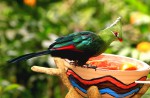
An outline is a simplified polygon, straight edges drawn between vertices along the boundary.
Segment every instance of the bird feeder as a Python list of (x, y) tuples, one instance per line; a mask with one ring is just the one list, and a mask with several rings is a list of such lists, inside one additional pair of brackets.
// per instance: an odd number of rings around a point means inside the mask
[(106, 54), (101, 54), (98, 59), (96, 58), (90, 60), (90, 62), (92, 61), (100, 63), (100, 61), (104, 61), (106, 60), (109, 62), (120, 62), (122, 63), (127, 62), (131, 64), (137, 65), (137, 69), (127, 70), (122, 70), (108, 69), (103, 67), (99, 67), (93, 68), (92, 67), (88, 68), (70, 65), (66, 60), (59, 58), (54, 58), (57, 68), (48, 68), (36, 66), (33, 66), (31, 69), (36, 72), (39, 72), (51, 75), (59, 76), (61, 79), (63, 83), (68, 89), (68, 93), (67, 93), (65, 98), (85, 98), (83, 97), (92, 98), (126, 98), (130, 97), (135, 98), (139, 98), (147, 91), (150, 86), (150, 81), (147, 81), (147, 76), (150, 71), (149, 65), (141, 61), (131, 58), (116, 55)]

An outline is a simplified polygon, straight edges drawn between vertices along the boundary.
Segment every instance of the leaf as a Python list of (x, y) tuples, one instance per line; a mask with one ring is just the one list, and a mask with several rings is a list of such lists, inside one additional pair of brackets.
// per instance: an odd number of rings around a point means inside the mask
[(131, 48), (130, 47), (126, 47), (124, 48), (118, 52), (118, 55), (128, 56), (126, 55), (130, 54)]
[(147, 6), (143, 3), (141, 1), (133, 0), (128, 0), (124, 1), (132, 5), (133, 8), (135, 8), (140, 11), (144, 13), (148, 13), (149, 11), (148, 6)]
[[(94, 8), (87, 8), (87, 9), (84, 9), (77, 14), (78, 17), (77, 17), (78, 19), (77, 20), (81, 26), (83, 26), (86, 25), (88, 21), (89, 22), (94, 12), (95, 12), (95, 9)], [(79, 20), (78, 20), (79, 19)]]
[(7, 92), (15, 90), (23, 90), (24, 89), (21, 85), (17, 84), (13, 84), (6, 86), (4, 89), (5, 92)]
[(131, 57), (134, 58), (138, 59), (140, 53), (139, 52), (137, 49), (132, 49), (131, 52)]

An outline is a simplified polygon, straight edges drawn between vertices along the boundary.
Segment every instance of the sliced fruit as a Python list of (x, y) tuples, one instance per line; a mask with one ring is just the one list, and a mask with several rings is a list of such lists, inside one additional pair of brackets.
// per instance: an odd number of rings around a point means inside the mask
[(137, 70), (137, 66), (136, 66), (133, 64), (128, 63), (124, 63), (123, 65), (122, 63), (120, 70)]

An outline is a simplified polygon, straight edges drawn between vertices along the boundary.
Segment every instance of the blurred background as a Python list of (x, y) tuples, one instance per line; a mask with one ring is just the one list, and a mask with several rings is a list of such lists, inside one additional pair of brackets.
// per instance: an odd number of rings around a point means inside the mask
[[(32, 59), (16, 64), (7, 64), (6, 61), (20, 55), (37, 51), (46, 50), (48, 47), (57, 37), (69, 34), (75, 31), (87, 30), (89, 31), (98, 32), (103, 29), (111, 23), (118, 17), (121, 16), (123, 25), (123, 37), (124, 41), (122, 43), (118, 42), (115, 42), (111, 44), (110, 48), (105, 51), (107, 53), (122, 55), (135, 58), (143, 61), (150, 64), (150, 0), (92, 0), (1, 0), (0, 3), (0, 98), (64, 98), (65, 94), (67, 93), (67, 89), (63, 85), (61, 81), (58, 77), (46, 75), (47, 74), (36, 73), (31, 71), (31, 66), (35, 65), (47, 67), (55, 67), (53, 60), (50, 56), (44, 56)], [(148, 94), (142, 97), (144, 98), (148, 98)], [(150, 96), (150, 89), (148, 92)]]

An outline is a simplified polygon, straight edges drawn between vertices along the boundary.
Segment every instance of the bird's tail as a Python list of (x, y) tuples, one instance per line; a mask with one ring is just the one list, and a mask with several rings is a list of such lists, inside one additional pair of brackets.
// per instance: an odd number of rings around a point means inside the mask
[(46, 51), (45, 51), (33, 53), (26, 54), (13, 59), (9, 60), (8, 63), (15, 63), (25, 60), (35, 57), (43, 55), (51, 54), (49, 53), (52, 51), (48, 50)]

